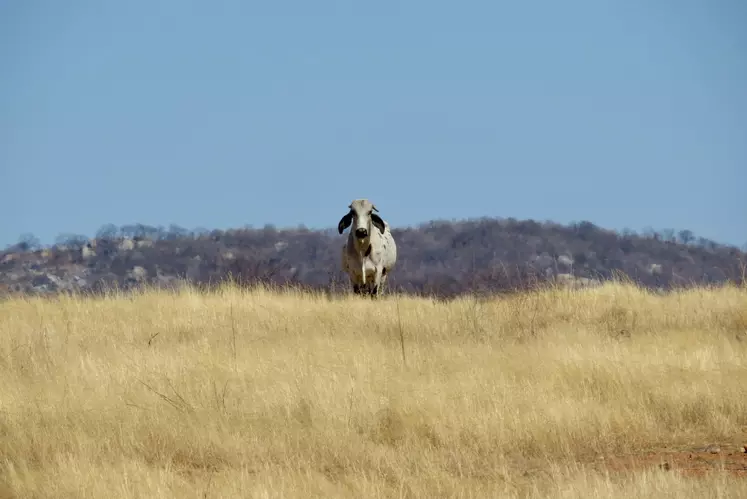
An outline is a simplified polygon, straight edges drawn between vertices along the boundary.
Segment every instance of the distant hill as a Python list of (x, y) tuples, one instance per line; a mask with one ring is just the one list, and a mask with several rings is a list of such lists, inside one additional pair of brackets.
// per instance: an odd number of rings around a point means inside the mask
[[(688, 231), (639, 234), (608, 231), (586, 221), (568, 226), (525, 220), (487, 218), (455, 222), (436, 221), (409, 228), (393, 229), (399, 252), (398, 266), (390, 276), (390, 290), (450, 297), (467, 292), (490, 292), (511, 291), (554, 279), (574, 286), (591, 286), (620, 273), (647, 287), (659, 289), (707, 283), (742, 282), (747, 255), (741, 250), (696, 237)], [(348, 290), (347, 277), (340, 270), (340, 249), (347, 234), (340, 236), (333, 230), (313, 231), (303, 228), (278, 230), (269, 225), (261, 229), (205, 230), (190, 231), (173, 226), (168, 229), (137, 225), (118, 227), (107, 225), (92, 239), (73, 235), (61, 236), (53, 247), (41, 248), (32, 236), (24, 236), (20, 243), (0, 252), (0, 293), (51, 293), (68, 290), (96, 291), (114, 284), (123, 289), (147, 283), (170, 287), (181, 277), (200, 284), (218, 283), (230, 275), (242, 283), (264, 282), (338, 291)]]

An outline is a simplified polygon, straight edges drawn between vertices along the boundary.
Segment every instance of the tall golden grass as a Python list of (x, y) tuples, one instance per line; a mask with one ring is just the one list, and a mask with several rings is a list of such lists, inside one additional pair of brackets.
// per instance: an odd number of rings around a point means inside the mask
[(147, 291), (103, 297), (15, 298), (0, 305), (0, 497), (39, 498), (434, 497), (747, 497), (747, 481), (716, 471), (698, 479), (654, 467), (626, 473), (595, 471), (604, 456), (632, 454), (654, 449), (681, 449), (713, 443), (744, 444), (747, 410), (747, 289), (733, 286), (656, 295), (620, 282), (582, 291), (552, 289), (504, 298), (463, 298), (447, 302), (391, 295), (379, 300), (225, 286), (216, 291)]

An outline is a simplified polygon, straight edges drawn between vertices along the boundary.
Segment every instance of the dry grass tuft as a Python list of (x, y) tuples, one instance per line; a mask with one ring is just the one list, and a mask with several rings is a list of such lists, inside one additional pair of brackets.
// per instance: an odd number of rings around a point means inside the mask
[(747, 497), (747, 481), (717, 469), (698, 478), (653, 466), (622, 472), (598, 466), (605, 456), (635, 455), (654, 450), (683, 450), (718, 442), (724, 449), (747, 441), (747, 288), (692, 289), (665, 296), (650, 294), (628, 284), (614, 283), (586, 291), (553, 289), (506, 298), (463, 298), (448, 302), (391, 296), (379, 301), (350, 298), (330, 300), (319, 294), (225, 287), (214, 293), (149, 291), (101, 298), (11, 299), (0, 306), (0, 498), (243, 497)]

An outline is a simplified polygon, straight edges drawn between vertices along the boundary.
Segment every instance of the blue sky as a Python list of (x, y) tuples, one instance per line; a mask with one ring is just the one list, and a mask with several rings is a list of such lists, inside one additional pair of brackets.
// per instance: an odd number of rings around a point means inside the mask
[(91, 235), (105, 223), (220, 228), (264, 225), (334, 227), (352, 198), (369, 197), (393, 226), (413, 225), (428, 220), (493, 216), (569, 222), (587, 220), (611, 229), (685, 228), (723, 243), (747, 243), (747, 2), (736, 0), (601, 0), (508, 2), (494, 0), (373, 2), (277, 0), (271, 2), (162, 0), (157, 2), (3, 0), (0, 9), (0, 246), (15, 242), (21, 233), (32, 232), (47, 244), (63, 231)]

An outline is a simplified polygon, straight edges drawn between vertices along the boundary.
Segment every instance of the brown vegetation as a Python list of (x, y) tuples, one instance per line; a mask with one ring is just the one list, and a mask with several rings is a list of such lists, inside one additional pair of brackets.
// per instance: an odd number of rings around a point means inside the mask
[[(153, 290), (102, 297), (11, 298), (0, 306), (0, 497), (116, 498), (305, 497), (747, 497), (747, 482), (737, 474), (747, 464), (738, 450), (747, 438), (747, 293), (745, 287), (699, 288), (658, 296), (628, 284), (609, 283), (599, 288), (575, 291), (557, 288), (505, 297), (463, 297), (447, 302), (399, 295), (375, 301), (305, 292), (241, 289), (229, 284), (211, 292)], [(719, 454), (699, 448), (718, 444)]]

